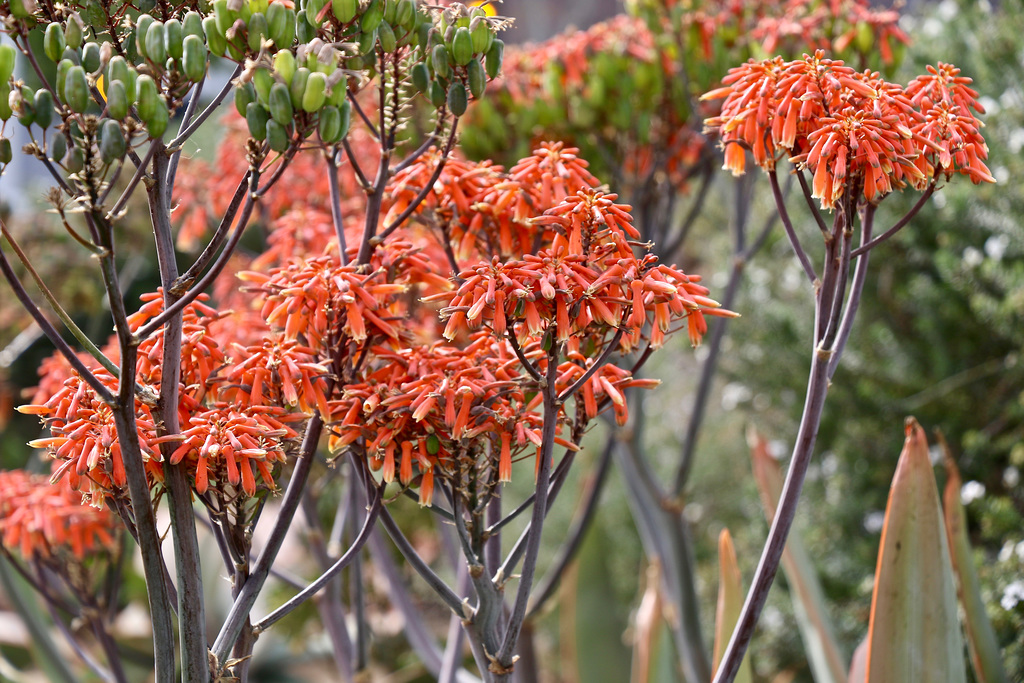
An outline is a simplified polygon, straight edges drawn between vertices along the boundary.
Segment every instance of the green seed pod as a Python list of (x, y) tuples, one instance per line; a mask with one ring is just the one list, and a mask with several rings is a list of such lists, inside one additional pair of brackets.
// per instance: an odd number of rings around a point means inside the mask
[(212, 5), (218, 31), (223, 38), (238, 17), (238, 13), (229, 9), (227, 5), (227, 0), (214, 0)]
[(35, 0), (10, 0), (9, 4), (10, 14), (17, 19), (27, 19), (33, 15), (37, 7)]
[(377, 36), (377, 32), (375, 28), (374, 30), (360, 33), (357, 43), (357, 48), (358, 54), (362, 56), (369, 55), (373, 52), (376, 44)]
[[(63, 92), (67, 74), (70, 69), (74, 65), (69, 59), (62, 59), (57, 67), (56, 78), (56, 91), (60, 96)], [(1, 83), (6, 83), (6, 81), (2, 81)]]
[(107, 86), (106, 90), (107, 102), (107, 112), (110, 117), (117, 120), (124, 120), (128, 114), (130, 105), (124, 83), (120, 81), (111, 81)]
[(165, 29), (162, 22), (154, 21), (149, 27), (146, 33), (144, 56), (155, 65), (163, 65), (167, 58), (167, 54), (165, 36)]
[(456, 64), (460, 66), (466, 66), (473, 57), (474, 52), (471, 34), (467, 28), (458, 28), (456, 32), (451, 44), (451, 50), (452, 56)]
[(82, 49), (81, 65), (87, 74), (94, 74), (102, 68), (101, 53), (100, 46), (94, 42), (87, 42)]
[(459, 82), (457, 81), (450, 86), (447, 95), (447, 101), (448, 107), (452, 114), (458, 117), (462, 116), (466, 111), (468, 104), (466, 88)]
[(430, 101), (435, 108), (440, 108), (446, 103), (447, 95), (445, 88), (437, 81), (435, 80), (431, 82), (430, 91)]
[(364, 12), (360, 21), (360, 27), (363, 32), (370, 32), (377, 28), (383, 19), (385, 9), (383, 0), (371, 0), (369, 4)]
[(12, 90), (8, 97), (8, 101), (11, 108), (21, 124), (27, 128), (35, 122), (35, 113), (33, 105), (34, 99), (34, 92), (28, 85), (22, 85), (20, 88)]
[(107, 69), (106, 78), (108, 90), (111, 83), (118, 81), (123, 83), (129, 102), (134, 102), (135, 92), (134, 85), (135, 81), (131, 74), (135, 72), (127, 63), (125, 59), (119, 55), (111, 58), (108, 64)]
[(35, 115), (35, 124), (44, 129), (48, 128), (53, 119), (54, 109), (54, 103), (52, 95), (48, 89), (40, 88), (35, 94), (33, 100), (33, 108)]
[(182, 32), (183, 38), (193, 34), (205, 40), (205, 34), (202, 22), (203, 16), (195, 11), (190, 11), (185, 14), (182, 23)]
[(275, 54), (274, 61), (274, 71), (283, 81), (286, 85), (290, 85), (296, 69), (296, 64), (294, 54), (289, 50), (280, 50)]
[(11, 162), (13, 158), (13, 152), (11, 143), (8, 138), (0, 138), (0, 163), (7, 164)]
[(439, 44), (435, 45), (431, 53), (431, 60), (433, 67), (434, 73), (439, 76), (447, 78), (451, 75), (451, 70), (448, 59), (448, 52), (444, 45)]
[(383, 21), (378, 27), (378, 39), (384, 52), (389, 53), (394, 52), (397, 47), (397, 39), (391, 26), (387, 21)]
[(430, 86), (430, 78), (429, 71), (425, 63), (419, 62), (413, 66), (411, 73), (411, 80), (413, 85), (419, 93), (428, 94)]
[(149, 28), (155, 21), (153, 17), (147, 14), (141, 14), (136, 21), (136, 31), (135, 36), (137, 52), (141, 55), (145, 56), (145, 37)]
[(253, 74), (252, 82), (256, 90), (257, 101), (264, 106), (268, 106), (270, 91), (275, 82), (272, 75), (268, 69), (262, 68), (257, 68)]
[(184, 37), (183, 46), (182, 69), (186, 77), (193, 82), (199, 82), (204, 78), (207, 66), (207, 48), (203, 39), (198, 36), (192, 35)]
[(475, 100), (482, 97), (486, 88), (486, 74), (483, 66), (477, 58), (473, 58), (467, 66), (467, 79), (470, 92)]
[(307, 11), (304, 9), (296, 13), (296, 35), (299, 43), (304, 44), (313, 40), (316, 36), (316, 30), (307, 19)]
[(138, 76), (136, 84), (137, 94), (137, 103), (136, 110), (138, 115), (141, 120), (148, 123), (156, 114), (160, 102), (162, 101), (157, 85), (153, 78), (147, 74), (142, 74)]
[(428, 455), (436, 455), (440, 449), (440, 441), (436, 434), (428, 434), (425, 445)]
[(424, 49), (428, 48), (431, 31), (433, 25), (430, 21), (419, 23), (416, 29), (416, 45)]
[(107, 119), (100, 128), (100, 139), (99, 150), (104, 163), (110, 164), (123, 158), (127, 150), (126, 142), (119, 124), (115, 120)]
[(167, 128), (169, 120), (169, 111), (166, 103), (161, 96), (157, 101), (156, 110), (152, 118), (146, 122), (146, 127), (150, 138), (157, 139), (161, 137)]
[(326, 4), (326, 0), (306, 0), (306, 19), (312, 28), (319, 28), (323, 21), (320, 14)]
[(68, 19), (63, 35), (66, 47), (76, 50), (82, 45), (84, 38), (84, 25), (82, 20), (77, 12), (72, 12)]
[(248, 48), (254, 52), (258, 52), (262, 44), (262, 40), (269, 35), (269, 26), (266, 17), (262, 13), (254, 12), (250, 17), (248, 23)]
[(267, 36), (274, 41), (274, 36), (280, 33), (286, 20), (286, 8), (282, 3), (274, 2), (269, 5), (264, 15), (267, 22), (268, 31)]
[(270, 5), (266, 14), (269, 31), (269, 37), (279, 49), (289, 49), (294, 42), (296, 17), (294, 9), (287, 8), (281, 3), (275, 2)]
[(47, 26), (44, 35), (43, 42), (44, 52), (49, 59), (55, 63), (60, 61), (66, 46), (63, 29), (59, 23), (53, 22)]
[(265, 140), (267, 131), (267, 123), (270, 119), (269, 114), (260, 104), (253, 102), (247, 106), (245, 117), (250, 134), (250, 136), (259, 141)]
[(339, 133), (341, 122), (341, 115), (339, 109), (333, 106), (326, 106), (319, 112), (318, 128), (318, 132), (322, 141), (328, 144), (332, 144), (340, 139)]
[(383, 21), (387, 22), (394, 25), (397, 11), (397, 0), (382, 0), (384, 7)]
[(9, 120), (13, 113), (11, 108), (9, 99), (10, 99), (11, 88), (8, 82), (0, 82), (0, 121), (5, 121)]
[(326, 75), (322, 73), (316, 72), (310, 74), (302, 98), (302, 109), (310, 113), (318, 111), (324, 104), (326, 97)]
[(270, 118), (266, 125), (265, 137), (271, 150), (278, 152), (284, 152), (288, 147), (290, 142), (288, 132), (285, 126)]
[(211, 55), (220, 57), (223, 56), (227, 48), (227, 42), (225, 36), (218, 28), (215, 17), (206, 16), (202, 21), (202, 24)]
[(183, 41), (184, 35), (181, 23), (176, 19), (171, 19), (163, 24), (163, 28), (165, 43), (165, 50), (167, 55), (177, 60), (181, 59), (183, 55)]
[(67, 170), (71, 173), (80, 173), (84, 168), (85, 159), (84, 152), (80, 147), (73, 147), (67, 155), (66, 166)]
[(297, 109), (301, 107), (307, 83), (310, 76), (310, 71), (305, 67), (299, 67), (295, 72), (290, 85), (290, 93), (293, 109)]
[(496, 78), (500, 72), (503, 58), (503, 53), (504, 45), (503, 41), (499, 39), (495, 39), (492, 44), (486, 55), (486, 71), (489, 78)]
[(352, 21), (355, 17), (358, 10), (358, 0), (332, 0), (332, 11), (336, 19), (341, 23), (346, 24)]
[(0, 83), (6, 83), (12, 76), (15, 68), (16, 54), (15, 48), (11, 45), (5, 44), (0, 44)]
[(494, 34), (491, 30), (487, 21), (482, 18), (479, 18), (473, 21), (470, 29), (474, 52), (477, 54), (486, 54), (494, 40)]
[(351, 123), (351, 113), (352, 107), (350, 102), (345, 98), (338, 107), (339, 112), (341, 116), (341, 125), (337, 139), (339, 140), (345, 137), (349, 131)]
[(48, 150), (49, 157), (55, 162), (60, 163), (64, 158), (67, 152), (67, 143), (66, 139), (62, 133), (56, 132), (49, 141)]
[(269, 96), (269, 109), (272, 119), (281, 125), (285, 126), (292, 122), (294, 114), (290, 96), (289, 87), (281, 83), (275, 83), (272, 87)]
[(416, 13), (416, 9), (414, 0), (400, 0), (397, 4), (394, 19), (391, 23), (396, 26), (400, 26), (406, 31), (412, 31), (415, 27)]
[(240, 116), (245, 116), (249, 104), (256, 101), (256, 95), (254, 86), (250, 83), (246, 83), (235, 88), (234, 97), (234, 101), (236, 109)]
[(82, 66), (75, 65), (69, 68), (65, 77), (63, 92), (62, 92), (65, 104), (75, 113), (84, 113), (88, 107), (89, 99), (89, 88), (85, 72)]

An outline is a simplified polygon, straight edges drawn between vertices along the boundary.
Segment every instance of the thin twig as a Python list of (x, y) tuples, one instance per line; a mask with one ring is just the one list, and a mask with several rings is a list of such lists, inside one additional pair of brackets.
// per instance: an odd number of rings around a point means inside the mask
[(408, 219), (419, 207), (426, 197), (432, 190), (434, 185), (439, 178), (454, 147), (459, 119), (455, 117), (447, 141), (433, 173), (424, 186), (412, 201), (393, 222), (384, 229), (379, 235), (380, 240), (385, 239)]
[(543, 391), (543, 423), (541, 452), (537, 455), (540, 459), (535, 490), (535, 501), (521, 574), (515, 600), (500, 650), (495, 655), (498, 663), (506, 670), (510, 670), (514, 664), (513, 654), (526, 613), (536, 567), (544, 522), (548, 509), (548, 489), (559, 408), (555, 387), (558, 374), (557, 352), (559, 347), (554, 345), (548, 354), (547, 385)]
[[(248, 195), (234, 232), (215, 262), (199, 281), (171, 305), (165, 308), (161, 313), (137, 330), (136, 337), (141, 340), (147, 338), (161, 328), (166, 322), (192, 302), (208, 288), (226, 266), (247, 225), (255, 203), (252, 190)], [(253, 170), (250, 179), (250, 189), (257, 186), (260, 174), (257, 170)]]
[(233, 82), (241, 72), (242, 68), (242, 64), (238, 64), (233, 72), (226, 82), (222, 89), (201, 114), (188, 124), (184, 131), (179, 131), (178, 135), (167, 145), (168, 149), (174, 150), (186, 141), (220, 105), (223, 100), (234, 86)]
[(332, 220), (338, 245), (340, 261), (343, 266), (347, 265), (348, 260), (346, 239), (344, 230), (338, 174), (337, 157), (329, 152), (324, 155), (327, 163), (327, 170)]
[(276, 520), (265, 545), (233, 604), (211, 649), (218, 662), (224, 662), (242, 631), (251, 610), (269, 574), (271, 567), (279, 552), (301, 500), (303, 491), (312, 468), (316, 448), (323, 430), (323, 422), (317, 410), (306, 424), (306, 430), (293, 473), (282, 499)]
[(45, 335), (54, 346), (63, 356), (76, 372), (90, 387), (105, 404), (110, 405), (116, 401), (113, 394), (85, 365), (31, 299), (13, 270), (2, 249), (0, 249), (0, 268), (19, 301), (25, 309), (32, 317)]
[(937, 188), (936, 181), (933, 180), (932, 184), (924, 191), (918, 201), (903, 218), (902, 218), (891, 228), (877, 237), (862, 245), (855, 249), (851, 254), (852, 258), (857, 258), (879, 244), (887, 240), (898, 232), (910, 222), (916, 214), (920, 211)]
[[(140, 180), (145, 176), (149, 163), (159, 146), (158, 141), (154, 140), (150, 145), (145, 156), (137, 167), (133, 176), (113, 207), (106, 213), (106, 220), (116, 220), (132, 195)], [(107, 193), (104, 193), (100, 201), (105, 201)], [(115, 187), (111, 184), (107, 191), (108, 192)]]
[[(204, 84), (207, 81), (204, 79), (195, 85), (179, 126), (178, 137), (180, 137), (183, 131), (189, 124), (197, 108)], [(175, 183), (177, 170), (183, 149), (183, 146), (178, 146), (176, 149), (172, 148), (170, 163), (167, 171), (165, 184), (169, 195), (172, 193)]]
[(253, 626), (254, 632), (258, 634), (294, 610), (324, 587), (343, 569), (347, 566), (360, 551), (368, 539), (378, 515), (382, 507), (382, 492), (378, 490), (371, 504), (362, 528), (352, 544), (338, 560), (318, 578), (296, 595), (262, 619)]
[(526, 616), (528, 622), (540, 613), (548, 599), (555, 593), (566, 570), (575, 557), (584, 537), (594, 520), (599, 501), (610, 470), (611, 457), (615, 444), (615, 440), (608, 440), (596, 466), (587, 483), (583, 502), (578, 508), (578, 512), (550, 568), (538, 585)]
[(49, 304), (51, 308), (68, 330), (90, 355), (115, 377), (119, 375), (119, 368), (108, 358), (103, 353), (75, 323), (59, 303), (47, 286), (13, 236), (8, 230), (6, 225), (0, 218), (0, 228), (5, 238), (17, 255), (22, 264), (32, 277), (40, 291)]
[(172, 287), (175, 292), (190, 286), (216, 255), (223, 243), (235, 219), (250, 186), (251, 170), (247, 170), (246, 174), (241, 179), (217, 228), (204, 250), (186, 272), (179, 277)]
[(817, 276), (812, 265), (797, 236), (785, 205), (785, 201), (778, 181), (777, 174), (774, 170), (768, 172), (772, 190), (779, 216), (783, 223), (787, 235), (794, 250), (809, 281), (813, 283), (817, 280)]
[(619, 328), (616, 332), (612, 339), (608, 341), (601, 354), (581, 376), (569, 387), (557, 397), (557, 402), (562, 403), (582, 388), (605, 363), (613, 352), (617, 349), (620, 340), (624, 332), (624, 328)]
[(412, 545), (404, 535), (387, 509), (383, 508), (380, 513), (381, 522), (395, 546), (412, 567), (451, 610), (462, 618), (467, 618), (462, 600), (423, 560)]
[(815, 204), (811, 189), (807, 182), (802, 169), (796, 169), (794, 172), (799, 182), (804, 198), (822, 234), (828, 236), (828, 228), (823, 218), (817, 205)]
[(523, 367), (532, 378), (539, 383), (543, 383), (545, 380), (535, 365), (528, 359), (520, 346), (514, 331), (514, 326), (510, 325), (507, 329), (507, 338), (512, 349)]

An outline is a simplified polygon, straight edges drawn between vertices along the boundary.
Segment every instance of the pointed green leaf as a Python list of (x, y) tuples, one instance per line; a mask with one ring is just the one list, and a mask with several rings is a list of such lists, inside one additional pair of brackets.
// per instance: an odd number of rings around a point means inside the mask
[[(840, 650), (828, 615), (823, 591), (813, 564), (797, 533), (790, 533), (782, 559), (782, 565), (790, 591), (797, 621), (815, 683), (840, 683), (846, 679), (845, 659)], [(783, 477), (779, 463), (768, 453), (766, 441), (752, 429), (748, 435), (748, 443), (751, 449), (753, 472), (769, 522), (774, 516), (783, 485)]]
[(936, 485), (924, 432), (915, 419), (907, 418), (906, 438), (889, 494), (877, 565), (868, 639), (867, 683), (891, 683), (895, 681), (913, 681), (917, 683), (966, 683), (966, 676), (953, 576)]
[(1003, 666), (995, 633), (985, 609), (967, 535), (966, 515), (960, 498), (961, 482), (960, 474), (944, 436), (939, 432), (937, 436), (943, 452), (947, 478), (943, 499), (945, 524), (953, 568), (957, 579), (957, 592), (965, 617), (965, 627), (971, 662), (979, 683), (1007, 683), (1008, 679)]
[[(730, 532), (724, 528), (719, 535), (720, 580), (716, 613), (715, 636), (713, 654), (713, 670), (717, 670), (719, 664), (737, 623), (742, 609), (745, 594), (742, 584), (742, 578)], [(752, 683), (752, 671), (748, 653), (744, 658), (734, 680), (737, 683)]]

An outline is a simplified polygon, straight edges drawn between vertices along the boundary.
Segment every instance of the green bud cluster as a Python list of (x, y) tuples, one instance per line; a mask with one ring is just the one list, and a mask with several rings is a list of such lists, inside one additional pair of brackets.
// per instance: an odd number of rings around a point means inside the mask
[(426, 46), (426, 59), (413, 67), (411, 78), (413, 86), (439, 108), (445, 105), (454, 116), (462, 116), (467, 109), (469, 98), (481, 99), (484, 95), (488, 78), (493, 79), (500, 73), (503, 56), (504, 43), (495, 36), (495, 28), (481, 8), (452, 8), (442, 11), (437, 25), (430, 30)]
[[(158, 18), (148, 13), (153, 2), (139, 4), (140, 15), (128, 15), (113, 44), (110, 36), (90, 28), (75, 11), (65, 11), (61, 20), (42, 24), (42, 53), (57, 66), (55, 84), (37, 90), (13, 79), (15, 48), (0, 45), (0, 122), (15, 116), (22, 125), (44, 130), (42, 145), (47, 156), (73, 173), (96, 163), (111, 164), (123, 158), (133, 145), (145, 138), (159, 138), (165, 133), (172, 113), (193, 85), (206, 78), (211, 57), (226, 57), (246, 66), (235, 88), (235, 107), (246, 120), (251, 136), (278, 153), (316, 133), (323, 144), (334, 145), (346, 136), (351, 122), (350, 92), (375, 77), (381, 64), (389, 59), (409, 69), (413, 86), (439, 108), (445, 107), (457, 117), (465, 113), (469, 100), (483, 97), (488, 80), (500, 72), (503, 44), (494, 36), (502, 21), (488, 18), (483, 10), (456, 4), (443, 11), (420, 0), (297, 0), (294, 9), (277, 0), (206, 0)], [(9, 15), (31, 29), (42, 16), (35, 0), (11, 0)], [(0, 140), (0, 164), (11, 144)]]

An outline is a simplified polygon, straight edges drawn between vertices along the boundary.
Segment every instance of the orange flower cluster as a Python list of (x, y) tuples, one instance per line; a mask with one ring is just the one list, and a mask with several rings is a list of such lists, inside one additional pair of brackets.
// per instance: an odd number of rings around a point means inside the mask
[(241, 484), (242, 492), (251, 497), (257, 492), (253, 466), (267, 488), (275, 488), (272, 472), (273, 464), (285, 461), (284, 440), (296, 437), (296, 432), (284, 423), (284, 409), (271, 406), (250, 406), (238, 411), (224, 404), (211, 410), (204, 411), (190, 418), (189, 425), (182, 433), (183, 440), (170, 457), (171, 465), (186, 461), (188, 471), (194, 474), (194, 486), (197, 493), (205, 494), (213, 481), (218, 492), (223, 495), (230, 495)]
[(111, 512), (84, 503), (80, 494), (72, 490), (65, 481), (52, 483), (44, 476), (30, 474), (21, 470), (0, 471), (0, 538), (5, 549), (16, 551), (26, 560), (36, 558), (68, 558), (67, 554), (79, 561), (94, 552), (109, 552), (114, 546), (115, 521)]
[[(54, 459), (62, 462), (55, 466), (53, 478), (57, 480), (66, 476), (71, 488), (78, 491), (95, 506), (102, 507), (105, 495), (122, 491), (127, 484), (121, 448), (112, 411), (77, 374), (73, 374), (45, 403), (20, 406), (18, 410), (23, 413), (39, 415), (48, 428), (52, 436), (33, 440), (29, 445), (35, 448), (46, 448)], [(163, 476), (160, 464), (159, 444), (163, 441), (157, 435), (156, 426), (148, 405), (136, 399), (136, 427), (146, 471), (152, 481), (162, 481)], [(96, 369), (93, 374), (105, 385), (116, 392), (117, 380), (103, 369)]]
[(298, 340), (320, 353), (328, 350), (331, 333), (339, 328), (344, 337), (362, 345), (369, 337), (384, 337), (398, 342), (400, 329), (391, 323), (389, 308), (407, 289), (407, 283), (389, 281), (387, 269), (377, 268), (367, 273), (354, 266), (341, 266), (339, 260), (332, 256), (321, 256), (271, 270), (269, 274), (248, 271), (238, 274), (241, 279), (253, 284), (248, 290), (263, 293), (262, 316), (271, 327), (282, 330), (285, 340)]
[[(577, 148), (567, 146), (560, 142), (541, 142), (532, 155), (521, 160), (507, 172), (489, 162), (474, 164), (458, 159), (450, 159), (416, 215), (438, 221), (449, 231), (458, 259), (480, 260), (493, 253), (508, 258), (530, 252), (538, 239), (550, 238), (550, 234), (536, 229), (541, 224), (535, 217), (558, 204), (581, 188), (594, 188), (600, 183), (588, 170), (588, 163), (579, 157)], [(436, 164), (437, 150), (432, 151), (396, 176), (388, 188), (393, 201), (384, 223), (388, 223), (407, 207), (429, 178)]]
[(420, 488), (421, 503), (430, 504), (435, 468), (450, 474), (458, 461), (475, 461), (476, 455), (487, 450), (498, 455), (497, 480), (509, 481), (512, 461), (526, 449), (540, 445), (541, 415), (527, 408), (518, 360), (508, 345), (479, 332), (465, 348), (440, 343), (397, 350), (376, 349), (382, 362), (360, 382), (346, 386), (342, 398), (333, 402), (331, 450), (335, 452), (363, 438), (372, 468), (381, 469), (384, 481), (394, 481), (397, 465), (398, 479), (405, 485), (412, 481), (414, 463), (425, 478)]
[(982, 126), (973, 113), (981, 110), (966, 79), (953, 66), (941, 65), (928, 76), (915, 80), (907, 90), (883, 80), (877, 73), (857, 71), (819, 52), (789, 63), (780, 57), (761, 61), (752, 60), (731, 70), (722, 87), (705, 94), (702, 99), (724, 99), (721, 115), (706, 120), (707, 128), (720, 134), (725, 150), (725, 167), (735, 174), (744, 173), (747, 148), (760, 167), (772, 171), (779, 156), (785, 153), (792, 163), (813, 173), (813, 195), (828, 210), (849, 191), (873, 203), (890, 192), (908, 185), (923, 190), (938, 173), (967, 175), (975, 182), (994, 180), (982, 160), (987, 157), (987, 147), (977, 130)]
[(522, 343), (529, 337), (539, 338), (554, 324), (555, 339), (578, 349), (582, 337), (622, 329), (622, 350), (627, 351), (639, 343), (650, 313), (654, 320), (649, 339), (652, 346), (661, 347), (674, 319), (689, 318), (691, 342), (697, 346), (706, 328), (704, 314), (733, 316), (707, 297), (708, 290), (677, 269), (658, 264), (653, 253), (637, 259), (627, 238), (640, 236), (632, 226), (628, 206), (614, 204), (615, 196), (584, 188), (533, 221), (559, 227), (551, 247), (517, 260), (501, 261), (497, 258), (462, 271), (459, 289), (430, 297), (449, 302), (441, 313), (449, 319), (443, 336), (452, 341), (461, 330), (478, 328), (486, 322), (495, 335), (501, 336), (521, 322), (517, 335)]

